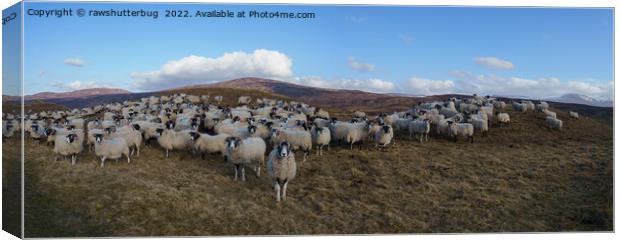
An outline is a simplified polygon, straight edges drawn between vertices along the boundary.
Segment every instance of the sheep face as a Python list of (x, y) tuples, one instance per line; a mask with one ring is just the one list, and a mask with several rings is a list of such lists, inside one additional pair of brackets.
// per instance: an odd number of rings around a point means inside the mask
[(95, 139), (96, 143), (101, 143), (103, 136), (102, 134), (96, 133), (98, 134), (94, 134)]
[(139, 124), (132, 124), (132, 126), (134, 129), (139, 131), (141, 129)]
[(226, 139), (227, 149), (231, 152), (233, 152), (239, 147), (240, 143), (240, 139), (236, 137), (229, 137)]
[(175, 122), (171, 120), (167, 121), (165, 125), (167, 129), (171, 130), (175, 128)]
[(391, 131), (391, 127), (387, 125), (384, 125), (382, 128), (383, 131), (385, 131), (383, 132), (387, 134), (388, 133)]
[[(45, 130), (46, 137), (47, 136), (52, 136), (56, 134), (56, 130), (49, 128)], [(7, 129), (11, 129), (8, 127), (11, 125), (7, 125)]]
[(69, 144), (73, 142), (78, 139), (78, 136), (75, 134), (70, 134), (66, 136), (66, 140), (68, 144), (69, 142)]
[(251, 126), (248, 126), (248, 132), (252, 135), (256, 133), (257, 127), (253, 125), (249, 125)]
[(200, 134), (196, 132), (191, 132), (189, 133), (192, 141), (196, 141), (200, 136)]
[(287, 142), (285, 141), (281, 143), (280, 144), (278, 147), (278, 156), (280, 159), (287, 158), (290, 154), (290, 150), (291, 152), (290, 144)]

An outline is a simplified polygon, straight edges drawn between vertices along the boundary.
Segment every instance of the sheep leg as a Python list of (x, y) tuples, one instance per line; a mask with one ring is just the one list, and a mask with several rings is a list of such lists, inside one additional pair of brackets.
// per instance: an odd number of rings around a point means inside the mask
[(72, 156), (71, 154), (71, 162), (72, 166), (75, 165), (76, 161), (76, 157), (74, 153)]
[(169, 149), (166, 149), (166, 158), (170, 157), (169, 156)]
[(473, 135), (469, 137), (470, 139), (470, 143), (473, 143), (474, 142), (474, 138)]
[(245, 174), (245, 164), (241, 164), (241, 176), (243, 177), (241, 177), (244, 182), (246, 181)]
[(309, 150), (304, 150), (304, 156), (303, 161), (305, 162), (307, 159), (308, 154), (309, 156)]
[(203, 151), (201, 154), (201, 159), (204, 160), (205, 160), (205, 154)]
[(279, 182), (276, 182), (274, 185), (274, 189), (276, 193), (276, 201), (279, 202), (280, 202), (280, 187)]
[(238, 174), (239, 164), (234, 164), (235, 173), (234, 180), (235, 181), (239, 180), (238, 179)]
[(128, 163), (130, 163), (130, 157), (131, 156), (127, 155), (126, 154)]
[(288, 183), (288, 180), (285, 180), (282, 188), (282, 200), (285, 201), (286, 201), (286, 191)]
[(139, 145), (136, 145), (137, 157), (139, 157), (140, 153), (140, 149)]
[(107, 157), (103, 156), (101, 158), (101, 167), (103, 168), (104, 167), (104, 163), (106, 158)]

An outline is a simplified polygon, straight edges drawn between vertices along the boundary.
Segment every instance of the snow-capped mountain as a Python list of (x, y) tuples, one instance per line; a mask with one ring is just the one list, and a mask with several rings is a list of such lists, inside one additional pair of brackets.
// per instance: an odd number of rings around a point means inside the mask
[(598, 99), (591, 97), (574, 93), (570, 93), (559, 97), (546, 99), (546, 100), (551, 101), (567, 103), (583, 104), (586, 105), (601, 107), (613, 107), (614, 101), (613, 103), (613, 99)]

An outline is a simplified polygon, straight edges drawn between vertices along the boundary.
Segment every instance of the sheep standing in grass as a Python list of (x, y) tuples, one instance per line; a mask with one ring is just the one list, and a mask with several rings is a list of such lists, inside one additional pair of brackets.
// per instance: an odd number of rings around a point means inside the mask
[(522, 103), (513, 102), (512, 105), (513, 110), (519, 112), (526, 113), (528, 109), (528, 106)]
[(268, 174), (272, 179), (274, 187), (276, 194), (276, 199), (279, 203), (282, 195), (282, 200), (286, 200), (286, 191), (288, 182), (295, 178), (297, 170), (297, 168), (294, 154), (291, 150), (290, 144), (287, 141), (282, 142), (270, 152), (268, 159), (267, 166), (267, 170)]
[(238, 104), (241, 105), (246, 105), (251, 103), (251, 97), (247, 96), (240, 96), (238, 99)]
[(549, 104), (547, 102), (541, 101), (540, 103), (536, 105), (537, 110), (541, 111), (546, 110), (549, 108)]
[(215, 96), (214, 99), (218, 104), (219, 105), (221, 105), (221, 103), (223, 100), (223, 96), (219, 95), (217, 96)]
[(166, 123), (166, 128), (164, 129), (159, 128), (156, 131), (159, 135), (157, 139), (160, 146), (166, 150), (165, 155), (167, 159), (169, 156), (169, 152), (176, 149), (180, 150), (188, 148), (191, 144), (191, 136), (189, 133), (192, 131), (179, 131), (181, 132), (174, 131), (174, 121), (170, 121)]
[(540, 110), (548, 117), (557, 118), (557, 114), (554, 112), (550, 111), (546, 109), (542, 109), (544, 110)]
[(135, 124), (130, 126), (125, 126), (117, 129), (116, 131), (109, 133), (109, 138), (115, 138), (119, 137), (125, 140), (130, 149), (130, 155), (136, 153), (139, 158), (140, 153), (140, 149), (142, 142), (142, 133), (138, 130), (140, 129), (139, 125)]
[(503, 124), (509, 124), (510, 122), (510, 117), (508, 113), (504, 113), (496, 112), (496, 119), (500, 127), (502, 127)]
[(579, 114), (576, 112), (572, 111), (568, 111), (569, 115), (569, 119), (577, 119), (579, 118)]
[(547, 116), (546, 118), (546, 122), (549, 128), (561, 130), (563, 126), (563, 122), (562, 121), (558, 119), (553, 117)]
[(245, 165), (247, 164), (256, 163), (255, 171), (257, 176), (260, 176), (260, 167), (264, 162), (265, 155), (266, 149), (266, 145), (263, 139), (255, 137), (252, 137), (242, 140), (236, 137), (229, 137), (226, 139), (227, 151), (226, 155), (229, 161), (234, 164), (235, 168), (235, 176), (234, 180), (237, 181), (239, 172), (241, 169), (241, 180), (244, 181), (246, 180), (245, 175)]
[(387, 125), (382, 125), (381, 129), (377, 132), (375, 133), (374, 138), (376, 146), (382, 149), (383, 150), (385, 150), (388, 145), (393, 142), (394, 134), (393, 128), (391, 126)]
[(423, 119), (425, 120), (414, 120), (410, 122), (408, 127), (409, 129), (409, 138), (412, 139), (417, 133), (419, 136), (419, 141), (422, 142), (423, 138), (427, 141), (428, 141), (428, 135), (430, 132), (430, 123), (428, 119)]
[(83, 149), (83, 136), (79, 137), (77, 133), (71, 133), (67, 135), (56, 135), (53, 152), (56, 154), (55, 159), (56, 161), (59, 154), (64, 157), (71, 156), (71, 165), (75, 165), (77, 158), (77, 154), (81, 153)]
[(105, 159), (118, 159), (122, 157), (122, 156), (126, 156), (128, 163), (130, 163), (130, 155), (129, 148), (127, 144), (123, 138), (104, 139), (102, 134), (95, 134), (96, 143), (95, 144), (95, 155), (101, 159), (101, 167), (104, 167)]
[(467, 138), (472, 144), (474, 140), (474, 127), (472, 124), (468, 123), (457, 123), (450, 121), (448, 122), (450, 129), (450, 135), (454, 138), (454, 142), (456, 142), (459, 135)]
[(206, 154), (211, 153), (219, 153), (225, 157), (227, 150), (226, 139), (231, 136), (227, 134), (219, 134), (215, 135), (203, 134), (196, 132), (191, 132), (190, 134), (191, 138), (194, 143), (194, 148), (201, 154), (201, 158), (204, 159)]
[(360, 122), (362, 123), (351, 123), (347, 129), (345, 140), (349, 145), (350, 146), (350, 150), (353, 150), (353, 145), (357, 143), (359, 143), (359, 147), (361, 151), (363, 140), (367, 138), (370, 126), (366, 123), (364, 122)]
[(311, 131), (312, 139), (312, 144), (316, 145), (317, 155), (323, 155), (323, 149), (326, 145), (329, 151), (329, 144), (331, 140), (331, 133), (328, 127), (322, 127), (314, 126)]
[(312, 137), (310, 133), (306, 131), (302, 130), (292, 129), (275, 129), (271, 139), (274, 146), (275, 146), (285, 141), (289, 143), (293, 150), (301, 149), (304, 153), (304, 157), (303, 161), (305, 162), (309, 153), (312, 148)]
[(488, 136), (489, 127), (488, 124), (488, 120), (484, 119), (479, 115), (470, 115), (469, 120), (468, 118), (467, 122), (472, 124), (476, 130), (480, 131), (482, 134), (482, 136)]

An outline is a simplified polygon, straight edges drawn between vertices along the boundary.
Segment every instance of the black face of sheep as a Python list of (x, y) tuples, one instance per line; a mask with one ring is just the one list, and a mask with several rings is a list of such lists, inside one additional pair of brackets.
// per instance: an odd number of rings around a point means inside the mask
[(102, 141), (103, 135), (98, 133), (96, 134), (94, 134), (95, 139), (97, 143), (100, 143)]
[(105, 128), (104, 131), (108, 134), (110, 134), (115, 131), (115, 128), (113, 127), (107, 127), (109, 128)]
[[(49, 128), (45, 130), (46, 137), (47, 136), (51, 136), (55, 134), (56, 134), (56, 130)], [(8, 127), (7, 125), (7, 129), (9, 129)]]
[(75, 125), (69, 125), (68, 127), (67, 125), (67, 130), (74, 130), (76, 128)]
[(233, 122), (239, 122), (240, 121), (240, 117), (239, 116), (235, 116), (233, 119)]
[(191, 132), (189, 133), (192, 140), (192, 141), (196, 141), (200, 136), (200, 134), (196, 132)]
[(34, 124), (30, 127), (36, 132), (38, 131), (38, 125)]
[(272, 122), (268, 122), (264, 124), (266, 125), (264, 126), (266, 126), (270, 129), (272, 129), (272, 127), (274, 123)]
[(139, 124), (132, 124), (132, 125), (134, 129), (139, 131), (141, 129)]
[(220, 118), (213, 118), (213, 121), (214, 123), (218, 123), (220, 120)]
[(163, 133), (164, 129), (160, 128), (158, 128), (155, 130), (158, 136), (161, 136)]
[(76, 139), (77, 141), (78, 136), (75, 134), (70, 134), (66, 136), (66, 139), (67, 143), (71, 143), (75, 141)]
[(248, 126), (248, 132), (251, 134), (255, 134), (257, 129), (256, 126), (252, 125)]
[(228, 137), (226, 140), (228, 150), (231, 151), (233, 151), (239, 147), (240, 139), (236, 137)]
[(167, 121), (165, 125), (167, 129), (171, 130), (174, 129), (175, 125), (175, 122), (171, 120), (170, 120), (168, 121)]
[(390, 126), (384, 125), (382, 128), (382, 129), (384, 132), (385, 133), (389, 133), (390, 129), (391, 129)]
[(278, 147), (278, 157), (281, 158), (287, 158), (290, 154), (290, 145), (288, 142), (284, 141), (285, 142), (280, 143)]

